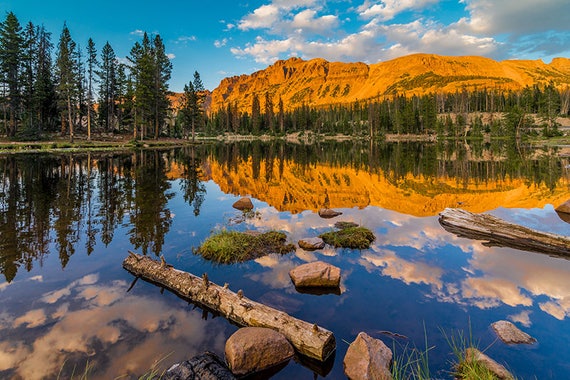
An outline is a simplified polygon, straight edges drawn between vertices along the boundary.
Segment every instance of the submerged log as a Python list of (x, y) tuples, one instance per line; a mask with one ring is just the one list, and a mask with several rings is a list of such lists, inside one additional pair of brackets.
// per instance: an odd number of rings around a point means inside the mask
[(242, 326), (261, 327), (271, 328), (283, 334), (300, 354), (322, 361), (326, 360), (336, 349), (335, 336), (329, 331), (321, 327), (293, 317), (283, 312), (249, 299), (243, 295), (243, 291), (234, 292), (228, 289), (227, 285), (220, 286), (208, 280), (206, 276), (201, 278), (156, 261), (148, 257), (129, 252), (129, 256), (123, 261), (123, 267), (134, 275), (167, 288), (179, 296), (200, 304), (219, 313), (228, 319)]
[(464, 210), (447, 208), (439, 216), (439, 222), (444, 229), (459, 236), (483, 241), (485, 246), (511, 247), (516, 249), (546, 254), (558, 257), (570, 258), (570, 237), (543, 232), (508, 222), (494, 216), (487, 214), (474, 214)]

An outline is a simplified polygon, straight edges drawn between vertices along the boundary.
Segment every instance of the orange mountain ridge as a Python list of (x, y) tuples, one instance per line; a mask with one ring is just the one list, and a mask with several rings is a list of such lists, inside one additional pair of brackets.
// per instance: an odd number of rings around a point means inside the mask
[(361, 62), (353, 63), (331, 62), (319, 58), (306, 61), (299, 58), (278, 61), (265, 69), (252, 74), (229, 77), (222, 80), (217, 88), (211, 93), (209, 110), (215, 111), (229, 106), (238, 107), (241, 112), (251, 112), (252, 99), (255, 93), (263, 104), (267, 91), (276, 109), (281, 98), (285, 109), (291, 110), (303, 105), (320, 106), (351, 103), (360, 100), (380, 99), (397, 93), (408, 96), (432, 93), (446, 93), (467, 90), (483, 89), (503, 91), (520, 89), (527, 86), (552, 82), (559, 88), (570, 86), (570, 58), (554, 58), (550, 64), (546, 64), (541, 60), (507, 60), (499, 62), (486, 57), (472, 56), (455, 57), (429, 54), (415, 54), (369, 65)]

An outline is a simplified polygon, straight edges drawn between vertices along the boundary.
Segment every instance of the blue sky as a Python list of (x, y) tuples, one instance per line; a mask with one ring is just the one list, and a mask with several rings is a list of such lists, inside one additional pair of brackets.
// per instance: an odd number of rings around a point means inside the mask
[(43, 24), (52, 34), (52, 41), (56, 44), (65, 20), (75, 41), (84, 49), (90, 36), (99, 50), (108, 40), (119, 58), (125, 58), (135, 42), (140, 40), (142, 31), (162, 36), (174, 67), (170, 86), (173, 91), (181, 91), (197, 69), (207, 88), (214, 89), (224, 77), (250, 73), (264, 68), (276, 60), (297, 56), (306, 59), (320, 57), (333, 61), (374, 63), (417, 52), (451, 55), (481, 55), (496, 59), (542, 59), (547, 63), (554, 57), (570, 57), (570, 3), (566, 0), (287, 0), (212, 1), (182, 0), (106, 0), (94, 1), (72, 0), (0, 0), (0, 12), (14, 11), (21, 23)]

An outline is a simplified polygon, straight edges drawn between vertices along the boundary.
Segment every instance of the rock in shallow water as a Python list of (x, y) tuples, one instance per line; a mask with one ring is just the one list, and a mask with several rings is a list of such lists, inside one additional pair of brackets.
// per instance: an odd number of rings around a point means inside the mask
[(300, 248), (310, 251), (324, 248), (325, 247), (325, 243), (321, 238), (317, 237), (312, 237), (314, 238), (305, 238), (298, 241), (298, 244)]
[(498, 379), (503, 380), (512, 380), (515, 378), (513, 376), (505, 367), (489, 357), (478, 350), (474, 348), (467, 348), (465, 353), (466, 361), (474, 361), (479, 363), (486, 368), (495, 375)]
[(225, 352), (226, 360), (233, 374), (240, 376), (258, 372), (276, 366), (285, 362), (294, 356), (294, 349), (285, 337), (280, 333), (271, 329), (258, 327), (244, 327), (235, 332), (227, 341), (225, 347)]
[(339, 268), (325, 262), (317, 261), (298, 266), (289, 272), (291, 279), (296, 287), (338, 287), (340, 284), (340, 268)]
[(504, 343), (511, 344), (533, 344), (537, 340), (526, 333), (517, 328), (514, 324), (508, 321), (502, 320), (501, 321), (493, 322), (491, 326), (498, 336)]
[(252, 202), (250, 198), (246, 197), (243, 197), (234, 203), (232, 207), (239, 210), (253, 210), (254, 207)]
[(347, 377), (352, 380), (390, 380), (393, 378), (391, 374), (390, 367), (392, 359), (392, 352), (381, 340), (372, 338), (364, 332), (360, 332), (355, 341), (351, 343), (348, 349), (343, 362), (344, 367), (344, 371)]

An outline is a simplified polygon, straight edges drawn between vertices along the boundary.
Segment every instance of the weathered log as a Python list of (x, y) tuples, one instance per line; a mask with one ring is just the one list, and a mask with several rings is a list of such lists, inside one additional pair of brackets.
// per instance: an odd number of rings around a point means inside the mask
[(439, 214), (439, 222), (444, 229), (459, 236), (483, 241), (485, 246), (511, 247), (516, 249), (546, 254), (558, 257), (570, 258), (570, 237), (543, 232), (508, 222), (494, 216), (487, 214), (474, 214), (461, 209), (452, 209), (448, 208)]
[(243, 291), (234, 292), (228, 289), (227, 285), (220, 286), (208, 280), (206, 276), (201, 278), (156, 261), (148, 257), (129, 252), (128, 256), (123, 263), (123, 267), (134, 275), (167, 288), (179, 296), (200, 304), (219, 313), (228, 319), (240, 325), (246, 326), (271, 328), (283, 334), (300, 354), (322, 361), (326, 360), (336, 349), (335, 339), (332, 332), (316, 325), (293, 317), (283, 312), (249, 299), (243, 295)]

